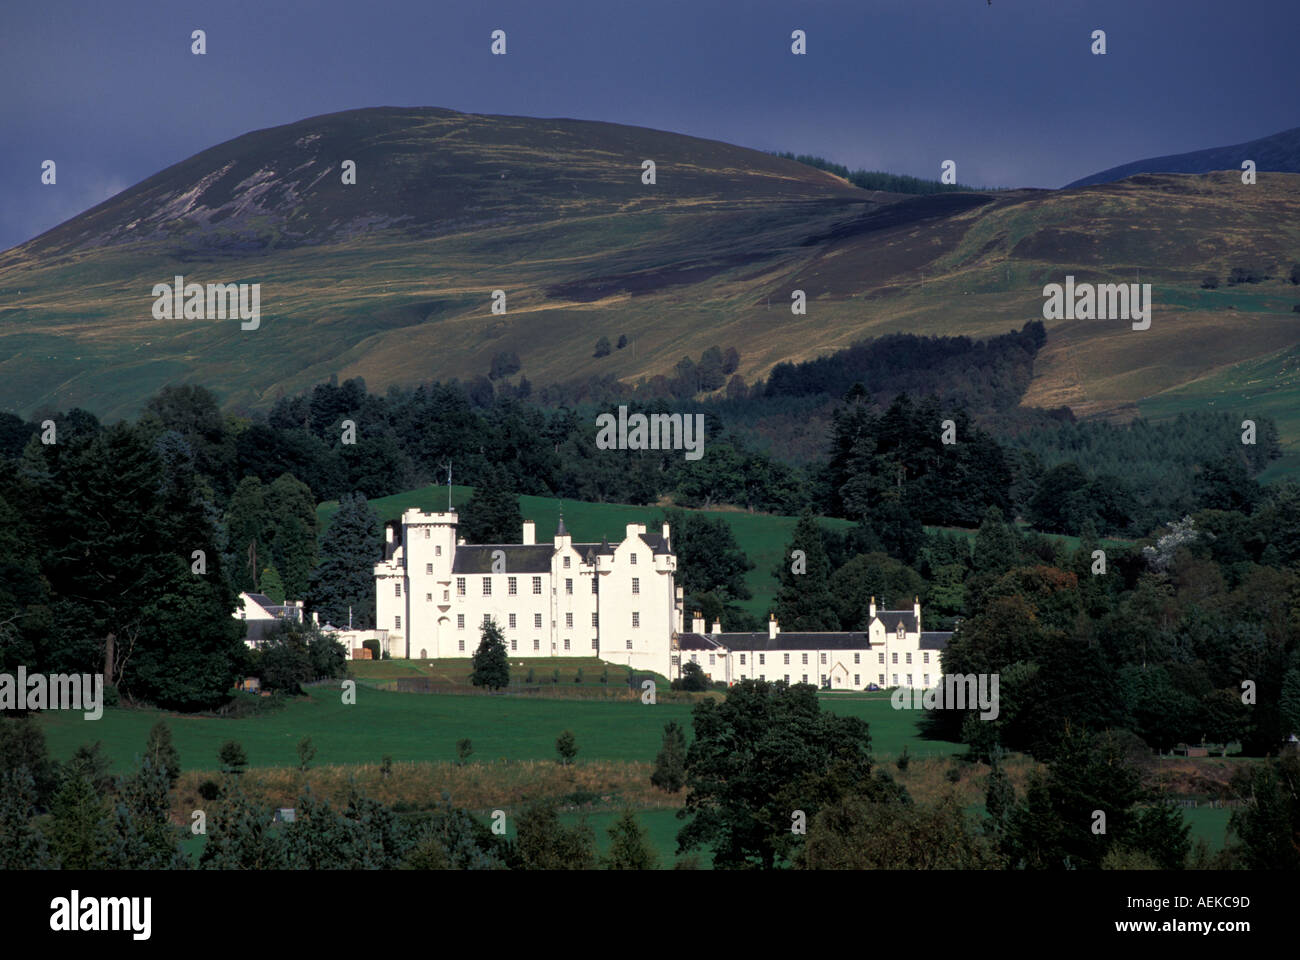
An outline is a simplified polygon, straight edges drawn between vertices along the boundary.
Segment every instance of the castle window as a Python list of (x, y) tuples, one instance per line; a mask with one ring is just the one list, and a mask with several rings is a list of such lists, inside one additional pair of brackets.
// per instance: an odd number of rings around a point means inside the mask
[(534, 595), (540, 595), (542, 592), (542, 579), (539, 575), (532, 578), (532, 591)]
[(570, 612), (565, 614), (565, 625), (567, 629), (572, 629), (574, 621), (573, 614)]
[(594, 594), (598, 593), (598, 576), (593, 575), (591, 582), (591, 592)]
[(899, 686), (899, 674), (892, 674), (892, 682), (894, 686)]
[(426, 539), (430, 538), (431, 532), (430, 528), (426, 527), (424, 529), (424, 536)]
[(598, 650), (598, 639), (593, 637), (592, 642), (592, 650)]
[(508, 578), (508, 595), (513, 596), (517, 595), (517, 577), (512, 576)]
[(395, 589), (395, 596), (400, 597), (401, 595), (401, 583), (399, 582), (394, 583)]
[(491, 615), (486, 613), (483, 615), (482, 626), (487, 628), (491, 623)]
[(517, 641), (515, 638), (511, 638), (510, 642), (511, 646), (511, 651), (514, 652), (517, 650)]
[(784, 682), (788, 684), (789, 682), (789, 674), (784, 674), (783, 677)]
[(569, 569), (571, 565), (571, 557), (567, 555), (563, 557), (563, 569)]
[(860, 664), (860, 653), (854, 653), (854, 664)]
[(739, 661), (742, 666), (746, 664), (746, 656), (743, 652), (739, 656)]
[(570, 639), (565, 637), (564, 642), (564, 648), (566, 651), (570, 650)]
[(637, 554), (634, 552), (630, 554), (630, 565), (636, 565), (638, 561), (637, 560)]
[(820, 653), (820, 663), (824, 666), (827, 662), (827, 655), (824, 653)]
[(432, 593), (426, 593), (426, 602), (432, 602)]
[(804, 674), (803, 673), (801, 682), (805, 684), (808, 683), (808, 674)]
[(896, 665), (898, 662), (898, 653), (894, 651), (891, 656), (892, 663)]
[(539, 630), (542, 626), (542, 614), (538, 613), (534, 613), (534, 628)]
[(639, 611), (632, 611), (632, 628), (639, 628), (640, 624)]
[(395, 628), (401, 630), (401, 617), (396, 615), (395, 620)]
[(573, 595), (573, 580), (570, 578), (566, 578), (565, 582), (566, 588), (565, 592), (569, 595)]
[(853, 682), (855, 687), (860, 686), (860, 674), (854, 674), (854, 680)]
[(715, 663), (715, 655), (710, 653), (709, 658), (709, 665), (714, 667)]
[(458, 648), (460, 652), (465, 652), (465, 641), (462, 637), (458, 642)]
[(790, 654), (785, 652), (784, 656), (784, 664), (789, 666), (790, 662)]
[(594, 629), (598, 627), (598, 614), (594, 612), (591, 615), (591, 625)]
[(457, 614), (457, 629), (465, 629), (465, 614)]
[(698, 664), (698, 655), (692, 654), (690, 659), (693, 664)]
[(443, 598), (444, 602), (449, 600), (449, 591), (444, 588), (443, 594)]
[(517, 615), (514, 613), (509, 613), (509, 628), (514, 630), (517, 626)]
[(632, 580), (632, 594), (639, 594), (639, 578), (634, 577)]
[(912, 686), (912, 674), (907, 674), (906, 676), (907, 686), (910, 687)]
[(903, 639), (905, 636), (905, 629), (904, 625), (901, 620), (898, 625), (896, 635), (898, 639)]
[(456, 581), (457, 596), (466, 596), (466, 577), (458, 577)]
[(930, 685), (930, 676), (928, 673), (923, 676), (924, 685), (928, 688)]
[(765, 654), (759, 654), (759, 665), (765, 665)]
[(878, 683), (882, 686), (885, 682), (885, 674), (878, 674)]
[(808, 661), (808, 653), (803, 653), (801, 657), (802, 663), (803, 665), (807, 665)]
[(906, 663), (911, 665), (912, 659), (912, 653), (908, 651), (905, 655)]
[(535, 637), (533, 647), (534, 651), (538, 651), (540, 647), (540, 640)]
[(929, 659), (930, 655), (929, 652), (923, 652), (923, 663), (927, 664), (931, 661)]
[(431, 575), (433, 572), (433, 563), (426, 563), (426, 575)]
[(441, 556), (442, 554), (441, 545), (435, 545), (435, 556)]
[(490, 577), (485, 576), (483, 579), (483, 588), (482, 592), (483, 596), (492, 596), (491, 581)]
[(626, 639), (626, 649), (631, 650), (633, 646), (631, 639)]

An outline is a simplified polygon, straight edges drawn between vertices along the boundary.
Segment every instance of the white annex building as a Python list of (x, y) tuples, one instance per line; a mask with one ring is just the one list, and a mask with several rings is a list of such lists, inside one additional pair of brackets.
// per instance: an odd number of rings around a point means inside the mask
[(660, 533), (648, 533), (645, 524), (627, 524), (621, 543), (574, 543), (561, 517), (552, 542), (538, 544), (533, 521), (523, 522), (522, 544), (467, 545), (456, 535), (457, 513), (425, 513), (413, 508), (387, 527), (386, 559), (375, 566), (377, 627), (386, 630), (391, 657), (428, 658), (471, 657), (479, 646), (481, 626), (491, 617), (502, 629), (509, 652), (524, 657), (593, 657), (668, 676), (671, 639), (681, 622), (673, 575), (677, 565), (667, 522)]
[(878, 610), (872, 597), (867, 631), (782, 633), (774, 616), (766, 633), (723, 633), (719, 622), (706, 634), (703, 618), (695, 617), (692, 633), (679, 632), (673, 637), (670, 678), (678, 678), (685, 663), (695, 662), (711, 680), (732, 683), (745, 679), (782, 680), (791, 683), (808, 683), (833, 689), (863, 689), (873, 684), (881, 688), (893, 687), (928, 688), (942, 684), (941, 655), (951, 637), (951, 632), (923, 631), (919, 598), (910, 610)]

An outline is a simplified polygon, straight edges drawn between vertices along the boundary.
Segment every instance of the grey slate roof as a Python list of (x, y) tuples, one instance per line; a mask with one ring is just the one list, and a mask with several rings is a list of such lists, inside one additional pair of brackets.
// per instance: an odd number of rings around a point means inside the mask
[(721, 633), (710, 635), (731, 651), (769, 651), (823, 649), (869, 649), (869, 634), (859, 631), (848, 632), (779, 632), (775, 638), (770, 638), (766, 632)]
[(505, 556), (505, 574), (549, 573), (554, 550), (551, 544), (528, 545), (512, 544), (490, 545), (466, 545), (456, 546), (452, 572), (460, 574), (492, 574), (493, 551), (502, 550)]
[(714, 636), (706, 634), (686, 633), (677, 634), (677, 648), (681, 650), (695, 651), (700, 650), (716, 650), (723, 646)]
[(917, 629), (917, 621), (914, 611), (910, 610), (904, 611), (894, 611), (878, 610), (877, 615), (884, 626), (886, 631), (892, 634), (896, 632), (900, 621), (904, 624), (905, 632), (914, 633)]
[(944, 650), (953, 634), (949, 632), (932, 631), (934, 632), (921, 632), (919, 646), (921, 650)]

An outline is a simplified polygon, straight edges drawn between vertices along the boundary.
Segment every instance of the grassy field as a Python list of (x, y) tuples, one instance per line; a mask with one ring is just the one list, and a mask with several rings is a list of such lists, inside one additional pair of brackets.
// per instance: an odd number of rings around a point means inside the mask
[[(454, 761), (456, 741), (467, 736), (473, 741), (475, 760), (553, 760), (555, 739), (565, 728), (574, 731), (581, 760), (617, 760), (652, 761), (659, 748), (663, 725), (673, 719), (690, 730), (690, 707), (686, 704), (550, 700), (523, 698), (394, 693), (358, 686), (356, 705), (343, 705), (341, 696), (313, 687), (312, 696), (293, 700), (282, 711), (246, 719), (180, 716), (149, 709), (107, 708), (101, 721), (87, 722), (79, 714), (51, 711), (39, 717), (53, 757), (66, 760), (80, 744), (100, 740), (118, 772), (128, 770), (145, 744), (150, 727), (164, 716), (170, 725), (184, 768), (214, 769), (221, 743), (231, 738), (243, 744), (252, 767), (296, 767), (298, 742), (305, 736), (312, 737), (318, 764), (378, 764), (386, 754), (396, 762)], [(874, 753), (885, 758), (897, 754), (906, 743), (911, 755), (942, 755), (956, 750), (956, 744), (918, 739), (915, 712), (893, 710), (887, 699), (848, 699), (837, 695), (823, 700), (824, 709), (865, 719), (871, 726)]]

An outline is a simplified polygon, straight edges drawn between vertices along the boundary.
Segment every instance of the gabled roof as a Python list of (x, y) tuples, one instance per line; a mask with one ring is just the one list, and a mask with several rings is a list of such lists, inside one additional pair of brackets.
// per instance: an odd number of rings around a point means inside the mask
[(918, 626), (915, 612), (911, 610), (903, 611), (892, 611), (878, 610), (877, 615), (888, 632), (895, 633), (900, 622), (904, 625), (905, 633), (916, 633)]

